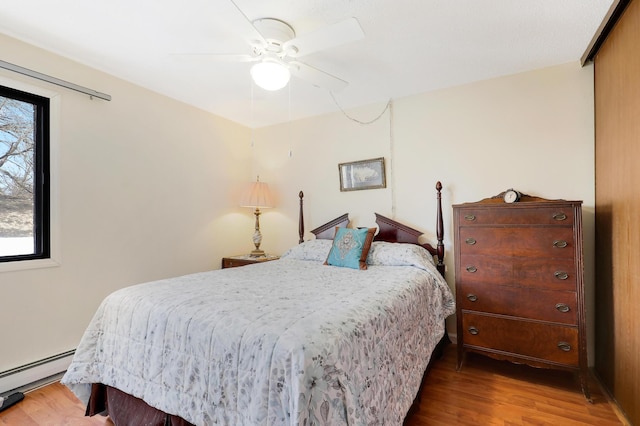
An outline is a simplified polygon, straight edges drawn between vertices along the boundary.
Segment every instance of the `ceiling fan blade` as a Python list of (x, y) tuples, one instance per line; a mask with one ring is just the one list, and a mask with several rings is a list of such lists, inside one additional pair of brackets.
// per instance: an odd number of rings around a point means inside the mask
[(191, 61), (195, 60), (200, 61), (206, 60), (206, 61), (229, 62), (251, 62), (258, 61), (261, 57), (247, 54), (226, 54), (204, 53), (175, 53), (170, 55), (181, 60), (187, 59)]
[(335, 92), (342, 90), (348, 86), (348, 82), (304, 63), (297, 61), (292, 61), (288, 63), (290, 71), (293, 75), (314, 85), (315, 86)]
[(356, 18), (352, 17), (347, 19), (317, 30), (294, 38), (284, 43), (283, 50), (291, 57), (300, 57), (315, 52), (359, 40), (364, 38), (364, 33), (359, 23)]
[(255, 39), (263, 45), (267, 45), (267, 42), (265, 38), (262, 34), (254, 24), (253, 22), (235, 2), (234, 0), (229, 0), (249, 24), (254, 31), (254, 33)]

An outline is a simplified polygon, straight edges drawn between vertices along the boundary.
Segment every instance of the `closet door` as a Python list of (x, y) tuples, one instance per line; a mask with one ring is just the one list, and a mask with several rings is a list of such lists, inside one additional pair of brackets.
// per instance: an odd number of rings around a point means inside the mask
[(640, 302), (640, 57), (639, 53), (640, 29), (640, 1), (636, 0), (630, 3), (595, 57), (596, 191), (596, 360), (596, 371), (633, 424), (640, 424), (640, 406), (637, 399), (640, 394), (640, 323), (637, 319)]

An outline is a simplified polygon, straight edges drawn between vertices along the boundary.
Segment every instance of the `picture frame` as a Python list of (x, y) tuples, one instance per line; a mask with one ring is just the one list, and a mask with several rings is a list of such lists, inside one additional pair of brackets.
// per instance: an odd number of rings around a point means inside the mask
[(342, 163), (339, 164), (340, 192), (370, 189), (386, 188), (385, 164), (384, 157), (376, 158), (358, 161)]

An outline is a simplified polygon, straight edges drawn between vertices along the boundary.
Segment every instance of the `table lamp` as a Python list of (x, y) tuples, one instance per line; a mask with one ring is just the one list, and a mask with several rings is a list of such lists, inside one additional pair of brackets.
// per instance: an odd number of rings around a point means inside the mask
[(271, 195), (267, 184), (259, 181), (259, 177), (258, 175), (256, 182), (253, 183), (243, 195), (241, 202), (241, 207), (246, 207), (255, 208), (254, 214), (255, 216), (255, 230), (252, 238), (255, 248), (250, 254), (251, 257), (258, 257), (265, 256), (265, 252), (259, 249), (262, 239), (259, 222), (259, 217), (261, 213), (260, 209), (274, 207)]

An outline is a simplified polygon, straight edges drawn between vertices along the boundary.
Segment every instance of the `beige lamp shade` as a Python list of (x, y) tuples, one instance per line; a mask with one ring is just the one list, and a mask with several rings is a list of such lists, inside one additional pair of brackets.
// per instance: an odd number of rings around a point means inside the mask
[(263, 182), (256, 181), (244, 193), (241, 199), (240, 205), (241, 207), (262, 208), (270, 208), (275, 206), (268, 186), (269, 185)]

